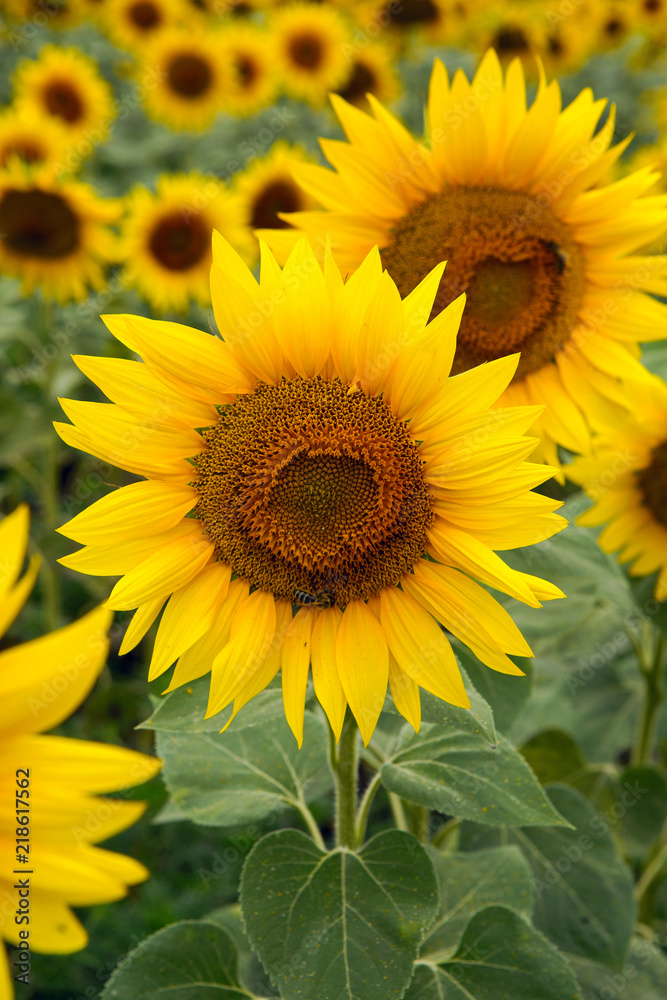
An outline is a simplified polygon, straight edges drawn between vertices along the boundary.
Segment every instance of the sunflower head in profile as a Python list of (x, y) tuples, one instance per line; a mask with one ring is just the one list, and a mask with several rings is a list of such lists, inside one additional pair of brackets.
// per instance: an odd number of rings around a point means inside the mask
[(595, 438), (592, 454), (577, 458), (567, 469), (568, 478), (581, 486), (595, 503), (577, 519), (579, 524), (604, 528), (597, 538), (604, 552), (617, 553), (619, 562), (630, 563), (630, 576), (647, 576), (657, 572), (654, 594), (658, 601), (667, 600), (667, 386), (662, 379), (652, 376), (645, 382), (624, 384), (627, 409), (624, 417), (602, 426)]
[(37, 58), (24, 60), (17, 67), (14, 78), (15, 105), (32, 109), (43, 116), (52, 116), (60, 121), (67, 130), (71, 144), (78, 149), (77, 144), (82, 140), (84, 152), (80, 155), (89, 155), (94, 143), (105, 140), (116, 114), (112, 90), (107, 82), (100, 76), (96, 63), (77, 48), (65, 48), (49, 44), (42, 48)]
[[(374, 244), (380, 245), (382, 263), (405, 297), (442, 258), (449, 261), (435, 299), (434, 315), (463, 291), (468, 294), (453, 369), (456, 373), (520, 350), (522, 359), (501, 404), (547, 403), (533, 430), (541, 437), (542, 457), (557, 465), (557, 443), (579, 454), (590, 450), (589, 422), (598, 411), (616, 407), (618, 376), (643, 378), (643, 367), (636, 362), (636, 343), (663, 336), (666, 309), (645, 292), (664, 293), (667, 261), (635, 254), (667, 230), (667, 196), (645, 196), (658, 177), (648, 168), (605, 186), (604, 179), (630, 140), (610, 148), (615, 126), (613, 110), (601, 129), (595, 132), (605, 104), (585, 90), (563, 111), (558, 83), (541, 80), (533, 105), (527, 107), (524, 74), (519, 60), (512, 61), (504, 80), (496, 52), (488, 51), (471, 83), (460, 70), (450, 84), (444, 65), (437, 61), (432, 74), (428, 107), (428, 143), (420, 143), (378, 102), (372, 99), (372, 117), (334, 97), (334, 104), (350, 144), (322, 140), (322, 148), (335, 169), (295, 164), (294, 177), (323, 204), (323, 211), (288, 216), (290, 222), (322, 246), (328, 232), (342, 272), (354, 272)], [(260, 233), (284, 260), (297, 235), (288, 229)]]
[(279, 83), (279, 78), (276, 68), (272, 33), (262, 29), (252, 22), (246, 23), (238, 22), (226, 27), (220, 34), (220, 58), (231, 65), (233, 78), (230, 83), (226, 97), (226, 110), (235, 115), (250, 115), (274, 102)]
[(0, 170), (9, 166), (11, 161), (15, 158), (27, 165), (46, 164), (58, 164), (63, 156), (69, 142), (66, 127), (56, 118), (48, 117), (32, 108), (9, 108), (0, 117)]
[(122, 48), (133, 50), (140, 48), (157, 32), (175, 25), (185, 17), (187, 11), (186, 0), (107, 0), (104, 4), (104, 26), (112, 40)]
[(238, 199), (227, 191), (217, 178), (196, 173), (185, 175), (164, 175), (158, 178), (155, 195), (143, 187), (138, 188), (127, 197), (127, 213), (122, 225), (119, 255), (124, 262), (124, 277), (157, 310), (186, 312), (191, 299), (204, 306), (210, 304), (211, 239), (214, 228), (224, 234), (232, 244), (247, 254), (251, 252), (253, 238), (243, 220), (243, 211)]
[[(30, 860), (41, 858), (42, 864), (26, 865), (31, 871), (30, 947), (38, 953), (65, 954), (85, 948), (88, 935), (71, 908), (115, 901), (125, 896), (129, 886), (147, 879), (149, 872), (134, 859), (94, 846), (134, 823), (145, 810), (145, 803), (97, 796), (143, 783), (157, 773), (161, 761), (120, 747), (43, 733), (65, 721), (89, 693), (105, 665), (111, 614), (99, 607), (72, 624), (31, 641), (10, 646), (0, 652), (0, 783), (8, 791), (0, 805), (0, 892), (5, 900), (13, 898), (17, 864), (16, 815), (12, 790), (28, 788), (30, 800)], [(4, 634), (25, 604), (37, 576), (40, 560), (34, 556), (21, 576), (28, 541), (29, 511), (24, 504), (0, 521), (0, 635)], [(4, 906), (0, 912), (0, 937), (17, 947), (22, 944), (12, 908)], [(0, 983), (3, 998), (12, 998), (10, 969), (0, 943)]]
[(211, 672), (209, 715), (233, 703), (235, 713), (280, 672), (286, 717), (301, 744), (307, 682), (311, 668), (315, 692), (338, 737), (348, 703), (367, 742), (377, 722), (389, 683), (397, 707), (416, 728), (420, 725), (419, 685), (456, 705), (469, 706), (454, 654), (438, 622), (461, 639), (493, 670), (520, 674), (508, 654), (532, 655), (506, 610), (473, 578), (534, 606), (561, 593), (547, 582), (508, 568), (494, 550), (534, 543), (561, 529), (558, 502), (529, 491), (553, 470), (523, 461), (536, 442), (523, 434), (535, 418), (536, 407), (490, 409), (517, 367), (515, 355), (449, 379), (463, 297), (428, 321), (444, 265), (439, 265), (403, 302), (375, 249), (346, 282), (328, 252), (322, 266), (302, 238), (282, 271), (264, 245), (259, 283), (226, 241), (215, 234), (211, 287), (215, 320), (224, 340), (180, 325), (129, 316), (106, 317), (109, 330), (144, 361), (79, 357), (76, 362), (113, 403), (61, 401), (71, 424), (56, 424), (62, 439), (144, 478), (103, 498), (59, 530), (85, 547), (60, 561), (88, 573), (120, 575), (107, 606), (137, 610), (121, 648), (125, 651), (141, 639), (165, 604), (148, 675), (158, 677), (177, 661), (169, 689)]
[(77, 182), (57, 180), (49, 165), (27, 171), (16, 161), (0, 173), (0, 270), (20, 279), (26, 295), (39, 287), (45, 297), (62, 302), (86, 298), (90, 288), (99, 289), (105, 284), (105, 266), (117, 257), (116, 240), (110, 226), (120, 215), (120, 204), (114, 200), (98, 198), (91, 186)]
[(335, 92), (351, 104), (365, 109), (369, 108), (366, 96), (369, 92), (381, 102), (389, 103), (398, 97), (401, 89), (399, 77), (394, 68), (394, 55), (388, 47), (380, 43), (372, 43), (363, 48), (355, 49), (348, 63), (348, 74), (343, 84), (338, 87)]
[(219, 112), (225, 108), (226, 97), (233, 84), (232, 65), (220, 59), (220, 30), (178, 27), (159, 32), (143, 49), (144, 55), (138, 74), (153, 72), (156, 78), (155, 86), (148, 90), (145, 97), (145, 109), (152, 117), (176, 130), (200, 131), (207, 128)]
[[(253, 159), (246, 169), (236, 174), (234, 180), (236, 190), (243, 209), (246, 223), (250, 229), (282, 229), (290, 226), (282, 217), (284, 213), (315, 209), (318, 201), (304, 191), (292, 177), (291, 166), (295, 163), (311, 163), (315, 162), (302, 148), (277, 140), (266, 157)], [(253, 237), (258, 256), (259, 244)]]
[(328, 91), (336, 88), (343, 83), (348, 72), (348, 60), (344, 49), (350, 42), (350, 30), (344, 17), (334, 8), (297, 2), (278, 9), (272, 14), (271, 29), (274, 39), (276, 64), (280, 74), (283, 88), (290, 96), (304, 100), (315, 106), (324, 105)]

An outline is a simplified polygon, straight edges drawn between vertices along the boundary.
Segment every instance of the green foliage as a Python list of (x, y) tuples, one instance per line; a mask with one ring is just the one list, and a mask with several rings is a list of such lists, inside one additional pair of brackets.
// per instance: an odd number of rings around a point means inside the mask
[(437, 913), (438, 891), (433, 865), (423, 847), (410, 835), (397, 831), (382, 832), (356, 853), (342, 848), (326, 854), (318, 850), (309, 838), (293, 830), (269, 834), (251, 851), (244, 869), (241, 886), (241, 904), (249, 937), (283, 997), (317, 996), (319, 1000), (384, 1000), (388, 995), (401, 996), (408, 984), (421, 937)]

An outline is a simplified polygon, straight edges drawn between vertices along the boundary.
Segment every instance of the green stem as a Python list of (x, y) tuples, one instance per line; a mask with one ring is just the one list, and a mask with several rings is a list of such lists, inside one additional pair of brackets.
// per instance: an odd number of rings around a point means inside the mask
[(290, 800), (290, 805), (297, 809), (304, 820), (311, 836), (316, 844), (325, 853), (327, 849), (316, 821), (312, 813), (305, 802), (301, 800)]
[(379, 771), (373, 777), (366, 790), (362, 798), (357, 815), (356, 824), (356, 844), (362, 844), (365, 836), (369, 816), (372, 803), (377, 792), (381, 784), (381, 777)]
[(437, 831), (433, 836), (431, 840), (431, 845), (435, 848), (441, 848), (444, 843), (459, 829), (461, 822), (460, 818), (453, 818), (446, 821)]
[(358, 774), (358, 739), (359, 733), (355, 719), (348, 708), (337, 749), (332, 743), (331, 765), (334, 775), (336, 791), (336, 845), (354, 849), (356, 845), (355, 821), (357, 802)]
[(658, 711), (664, 697), (664, 692), (662, 686), (662, 670), (665, 648), (665, 638), (662, 632), (659, 632), (655, 641), (652, 659), (639, 657), (640, 666), (645, 680), (645, 689), (644, 700), (635, 749), (633, 755), (633, 765), (640, 766), (649, 763), (652, 757), (655, 730)]
[(667, 862), (667, 844), (664, 844), (643, 872), (635, 887), (635, 897), (639, 903), (654, 880), (660, 873)]
[(395, 793), (389, 791), (388, 796), (395, 824), (398, 829), (409, 833), (409, 826), (405, 812), (403, 800)]

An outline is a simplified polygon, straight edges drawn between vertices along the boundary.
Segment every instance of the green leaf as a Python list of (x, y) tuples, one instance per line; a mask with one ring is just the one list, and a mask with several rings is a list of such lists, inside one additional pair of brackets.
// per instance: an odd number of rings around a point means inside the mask
[(453, 952), (459, 943), (463, 931), (471, 917), (478, 911), (493, 904), (503, 904), (530, 917), (533, 903), (532, 872), (521, 851), (515, 845), (467, 853), (454, 853), (446, 854), (429, 848), (438, 879), (440, 892), (440, 914), (422, 945), (421, 954), (433, 961), (439, 961), (445, 952)]
[(470, 723), (464, 728), (452, 725), (423, 725), (418, 735), (406, 725), (396, 753), (381, 768), (382, 781), (387, 789), (412, 802), (460, 818), (471, 819), (494, 826), (507, 825), (563, 825), (564, 821), (553, 808), (526, 762), (504, 737), (498, 735), (498, 744), (492, 745), (481, 731), (472, 731)]
[(576, 790), (557, 785), (548, 790), (551, 800), (560, 813), (572, 823), (574, 829), (547, 829), (535, 828), (509, 831), (509, 839), (521, 846), (533, 870), (536, 899), (533, 921), (536, 927), (541, 930), (565, 952), (582, 955), (615, 968), (622, 966), (634, 925), (635, 910), (631, 874), (616, 849), (608, 824)]
[(630, 853), (640, 856), (659, 837), (667, 815), (667, 783), (662, 775), (652, 767), (629, 767), (620, 776), (616, 805), (609, 810), (613, 818), (620, 814), (622, 838)]
[(642, 938), (635, 938), (632, 943), (625, 962), (619, 971), (613, 971), (602, 965), (578, 956), (569, 956), (570, 960), (582, 989), (582, 994), (585, 1000), (653, 1000), (663, 1000), (667, 994), (667, 959), (661, 950)]
[[(169, 732), (192, 732), (196, 733), (219, 732), (231, 715), (232, 710), (231, 706), (218, 714), (205, 719), (209, 694), (210, 676), (206, 676), (172, 692), (160, 699), (155, 710), (148, 720), (140, 724), (137, 728)], [(273, 688), (267, 688), (250, 701), (250, 711), (246, 706), (233, 721), (232, 726), (233, 730), (255, 726), (262, 726), (284, 716), (284, 711), (281, 690)]]
[(304, 744), (299, 751), (291, 730), (282, 716), (260, 727), (229, 729), (223, 733), (179, 734), (159, 732), (157, 743), (158, 754), (164, 761), (162, 775), (175, 805), (188, 818), (202, 825), (230, 826), (254, 821), (289, 806), (299, 809), (311, 796), (315, 797), (332, 784), (328, 764), (328, 734), (320, 718), (306, 711), (304, 722)]
[(495, 906), (480, 911), (470, 920), (457, 951), (451, 960), (438, 965), (419, 961), (415, 967), (415, 974), (404, 1000), (505, 1000), (578, 1000), (577, 984), (565, 958), (519, 914), (503, 907)]
[(521, 753), (528, 762), (543, 785), (561, 782), (569, 785), (580, 791), (598, 810), (607, 811), (613, 806), (618, 790), (615, 769), (612, 765), (592, 765), (586, 762), (576, 742), (569, 734), (557, 729), (549, 729), (538, 733), (521, 748)]
[(515, 719), (519, 716), (531, 693), (533, 669), (531, 660), (526, 658), (518, 658), (520, 668), (526, 673), (524, 677), (506, 675), (491, 669), (477, 659), (471, 651), (456, 639), (449, 638), (458, 660), (464, 665), (467, 673), (479, 696), (483, 696), (492, 709), (495, 722), (500, 730), (505, 733), (509, 731)]
[[(476, 734), (484, 734), (490, 743), (496, 743), (496, 732), (492, 709), (486, 700), (477, 692), (464, 669), (461, 671), (471, 704), (470, 709), (456, 707), (425, 691), (420, 690), (422, 722), (436, 724)], [(390, 713), (402, 717), (391, 701), (387, 701), (386, 708)]]
[(166, 996), (171, 1000), (239, 1000), (250, 995), (239, 986), (237, 976), (237, 954), (233, 939), (220, 927), (209, 922), (183, 921), (164, 928), (142, 942), (126, 956), (111, 976), (102, 994), (103, 1000), (157, 1000)]
[(267, 835), (253, 848), (244, 867), (241, 886), (241, 905), (248, 936), (284, 998), (316, 998), (320, 1000), (384, 1000), (388, 997), (401, 997), (410, 979), (420, 939), (436, 915), (438, 903), (436, 875), (428, 855), (415, 838), (400, 831), (386, 831), (371, 839), (358, 853), (341, 848), (325, 854), (304, 834), (289, 829)]

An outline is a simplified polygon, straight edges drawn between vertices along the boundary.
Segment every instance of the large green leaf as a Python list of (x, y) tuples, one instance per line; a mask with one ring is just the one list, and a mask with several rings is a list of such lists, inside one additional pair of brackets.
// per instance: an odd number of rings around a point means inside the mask
[(240, 987), (237, 978), (237, 952), (234, 942), (226, 931), (211, 922), (183, 921), (164, 928), (139, 944), (120, 964), (109, 979), (102, 995), (104, 1000), (159, 1000), (168, 996), (170, 1000), (240, 1000), (251, 996)]
[(424, 725), (416, 735), (410, 726), (405, 728), (397, 750), (381, 770), (382, 781), (387, 789), (408, 800), (446, 814), (495, 826), (550, 825), (562, 825), (564, 821), (553, 808), (526, 762), (503, 736), (498, 735), (496, 745), (491, 744), (479, 727), (475, 730), (469, 721), (465, 729), (455, 725)]
[(286, 806), (298, 808), (331, 784), (328, 762), (328, 734), (321, 719), (306, 711), (304, 722), (304, 742), (301, 750), (282, 715), (261, 727), (230, 729), (222, 733), (179, 734), (159, 732), (157, 743), (158, 754), (164, 759), (163, 776), (174, 803), (185, 816), (199, 824), (227, 826), (254, 821)]
[(450, 641), (460, 663), (464, 665), (466, 672), (477, 692), (491, 706), (496, 724), (502, 732), (508, 732), (529, 698), (533, 681), (533, 673), (532, 660), (525, 658), (517, 658), (520, 668), (526, 673), (523, 677), (503, 674), (488, 667), (479, 661), (470, 650), (455, 638), (450, 637)]
[(637, 766), (626, 768), (620, 776), (616, 790), (616, 801), (610, 811), (610, 820), (620, 818), (621, 823), (620, 828), (624, 844), (630, 853), (639, 856), (659, 837), (667, 815), (667, 783), (662, 775), (654, 768)]
[(570, 960), (582, 989), (584, 1000), (647, 1000), (664, 1000), (667, 995), (667, 959), (661, 950), (642, 938), (636, 938), (632, 942), (622, 969), (614, 971), (600, 964), (578, 956), (570, 956)]
[[(231, 707), (205, 720), (209, 693), (210, 677), (206, 676), (168, 694), (158, 701), (156, 708), (150, 718), (136, 728), (178, 733), (183, 732), (203, 733), (208, 732), (220, 732), (233, 711)], [(284, 711), (281, 690), (274, 688), (267, 688), (252, 699), (248, 706), (244, 707), (234, 720), (231, 728), (235, 730), (255, 726), (262, 726), (284, 716)]]
[[(593, 809), (580, 793), (570, 787), (554, 785), (549, 790), (549, 795), (557, 810), (571, 822), (573, 829), (542, 828), (534, 827), (507, 831), (507, 839), (521, 847), (533, 871), (535, 895), (534, 924), (565, 952), (584, 956), (616, 969), (622, 967), (634, 925), (635, 909), (633, 897), (633, 883), (629, 869), (618, 853), (607, 820)], [(477, 834), (469, 829), (463, 831), (462, 846), (466, 849), (497, 843), (497, 836), (479, 826)]]
[(449, 961), (437, 964), (420, 961), (415, 965), (415, 974), (404, 1000), (550, 1000), (577, 1000), (578, 994), (576, 982), (565, 958), (519, 914), (503, 907), (493, 906), (480, 911), (469, 922), (457, 951)]
[(440, 913), (422, 944), (421, 955), (432, 961), (439, 961), (454, 951), (469, 920), (476, 912), (493, 904), (504, 905), (530, 916), (533, 903), (532, 872), (521, 851), (515, 846), (507, 846), (467, 853), (445, 853), (428, 849), (438, 877), (440, 893)]
[(438, 903), (437, 879), (428, 855), (415, 838), (400, 831), (388, 831), (373, 838), (357, 853), (341, 848), (325, 854), (304, 834), (290, 830), (269, 834), (254, 847), (244, 866), (241, 887), (241, 903), (247, 934), (284, 998), (316, 998), (320, 1000), (384, 1000), (388, 997), (400, 998), (409, 982), (420, 939), (436, 915)]

